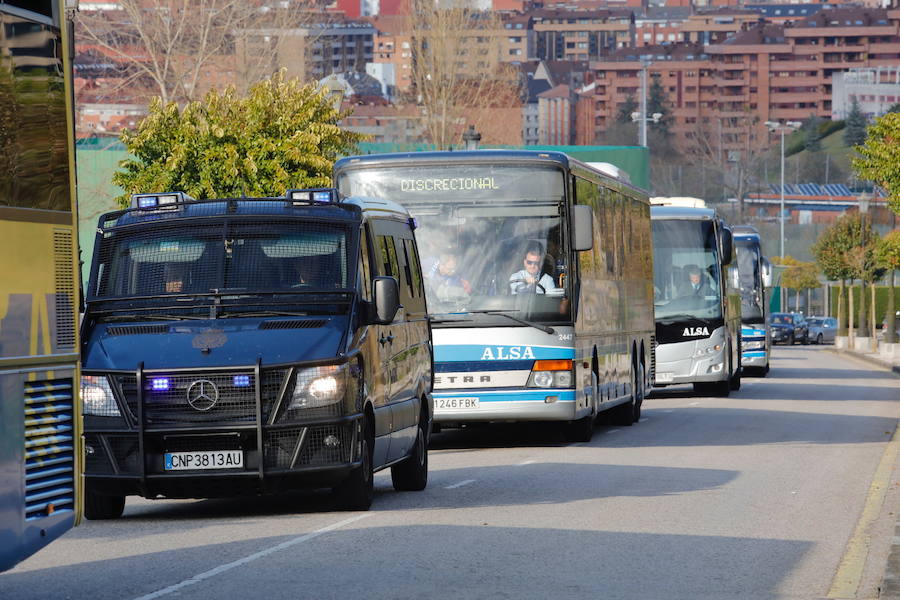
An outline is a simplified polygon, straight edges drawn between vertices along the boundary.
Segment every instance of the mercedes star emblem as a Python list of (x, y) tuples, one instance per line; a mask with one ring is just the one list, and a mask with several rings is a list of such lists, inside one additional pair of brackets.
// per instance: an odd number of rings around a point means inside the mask
[(219, 399), (219, 391), (216, 385), (212, 382), (208, 380), (198, 380), (191, 383), (186, 392), (188, 404), (194, 409), (198, 411), (207, 411), (213, 408)]

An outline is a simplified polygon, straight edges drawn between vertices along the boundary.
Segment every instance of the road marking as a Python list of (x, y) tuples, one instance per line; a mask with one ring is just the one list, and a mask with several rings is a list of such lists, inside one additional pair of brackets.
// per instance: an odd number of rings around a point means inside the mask
[(173, 585), (140, 597), (135, 600), (153, 600), (171, 594), (187, 587), (201, 582), (235, 568), (249, 563), (279, 551), (298, 545), (335, 530), (370, 516), (371, 512), (346, 519), (304, 535), (250, 555), (232, 562), (221, 565)]
[(475, 482), (477, 480), (471, 479), (467, 480), (464, 480), (455, 484), (450, 485), (445, 487), (444, 489), (450, 490), (451, 489), (456, 489)]
[(608, 433), (613, 433), (618, 432), (621, 430), (619, 429), (612, 429), (607, 432)]
[(885, 449), (870, 486), (866, 501), (855, 530), (847, 545), (846, 549), (827, 595), (828, 598), (855, 598), (858, 587), (861, 580), (867, 557), (870, 538), (868, 532), (873, 522), (878, 518), (890, 480), (891, 472), (900, 448), (899, 423)]
[(528, 460), (518, 463), (518, 466), (523, 466), (535, 463), (537, 461), (533, 460)]
[(666, 410), (662, 411), (664, 413), (670, 413), (675, 412), (671, 409)]
[(696, 406), (700, 404), (699, 402), (693, 402), (688, 404), (690, 405), (688, 406)]

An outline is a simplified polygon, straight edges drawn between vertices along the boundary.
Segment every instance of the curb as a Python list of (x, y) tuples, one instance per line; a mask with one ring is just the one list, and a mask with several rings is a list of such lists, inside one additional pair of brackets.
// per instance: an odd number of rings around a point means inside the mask
[(835, 354), (853, 357), (892, 372), (896, 375), (900, 375), (900, 365), (893, 364), (879, 358), (867, 354), (852, 350), (829, 348), (825, 351)]

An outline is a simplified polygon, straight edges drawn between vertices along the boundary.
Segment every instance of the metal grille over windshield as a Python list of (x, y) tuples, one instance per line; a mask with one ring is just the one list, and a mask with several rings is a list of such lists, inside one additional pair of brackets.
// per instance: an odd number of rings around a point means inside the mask
[(156, 224), (107, 231), (100, 242), (97, 277), (91, 296), (98, 298), (123, 298), (218, 292), (308, 291), (344, 289), (348, 287), (348, 230), (340, 225), (291, 220), (275, 222), (258, 220), (251, 223), (213, 223), (160, 225)]

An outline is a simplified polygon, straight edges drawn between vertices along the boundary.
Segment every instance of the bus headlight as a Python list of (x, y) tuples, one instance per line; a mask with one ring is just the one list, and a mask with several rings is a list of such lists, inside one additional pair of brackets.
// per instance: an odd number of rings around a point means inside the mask
[(343, 401), (347, 384), (348, 370), (348, 364), (332, 365), (300, 369), (296, 372), (294, 390), (287, 410), (317, 408), (331, 405)]
[(539, 360), (534, 363), (532, 372), (529, 378), (528, 387), (551, 388), (565, 388), (572, 387), (574, 379), (572, 369), (572, 360), (566, 359), (558, 359), (556, 360)]
[(83, 410), (83, 414), (87, 415), (111, 417), (120, 417), (121, 414), (106, 376), (82, 376), (80, 390)]
[(694, 358), (701, 358), (709, 356), (721, 351), (723, 346), (720, 344), (714, 344), (707, 347), (698, 347), (693, 357)]

